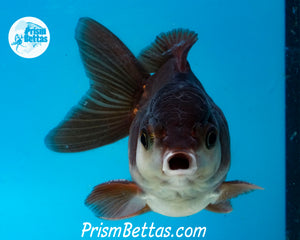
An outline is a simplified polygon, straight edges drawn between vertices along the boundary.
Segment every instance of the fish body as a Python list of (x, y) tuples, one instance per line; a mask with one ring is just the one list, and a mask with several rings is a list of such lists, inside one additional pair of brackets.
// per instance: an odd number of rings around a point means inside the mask
[(244, 193), (261, 188), (250, 183), (239, 181), (224, 182), (230, 166), (230, 141), (228, 127), (224, 114), (208, 95), (200, 82), (193, 73), (187, 59), (188, 52), (197, 39), (197, 34), (193, 31), (178, 29), (159, 35), (151, 45), (143, 50), (137, 59), (118, 38), (103, 26), (89, 18), (81, 18), (78, 23), (76, 31), (76, 38), (87, 75), (91, 81), (91, 86), (86, 94), (59, 125), (50, 132), (46, 138), (46, 144), (50, 149), (60, 152), (74, 152), (86, 150), (108, 144), (129, 135), (129, 164), (132, 181), (118, 180), (97, 185), (87, 199), (86, 203), (98, 217), (109, 219), (120, 219), (134, 216), (151, 210), (164, 215), (176, 217), (192, 215), (204, 209), (216, 212), (227, 213), (232, 210), (230, 199)]

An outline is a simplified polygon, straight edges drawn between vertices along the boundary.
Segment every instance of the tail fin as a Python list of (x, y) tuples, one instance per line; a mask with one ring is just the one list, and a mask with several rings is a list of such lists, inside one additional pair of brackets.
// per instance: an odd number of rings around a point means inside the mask
[(78, 23), (76, 30), (76, 38), (87, 76), (91, 79), (91, 84), (90, 88), (85, 95), (76, 106), (72, 108), (70, 112), (62, 122), (48, 134), (45, 140), (46, 145), (52, 150), (60, 152), (76, 152), (86, 150), (108, 144), (127, 136), (129, 131), (130, 125), (135, 113), (134, 110), (142, 91), (142, 80), (148, 76), (129, 49), (112, 33), (102, 25), (89, 18), (81, 18)]
[(177, 61), (177, 67), (180, 72), (185, 72), (188, 70), (187, 57), (188, 52), (192, 46), (197, 40), (197, 35), (195, 32), (185, 29), (176, 29), (166, 33), (163, 33), (156, 37), (155, 42), (153, 43), (142, 51), (139, 57), (139, 60), (143, 66), (149, 73), (153, 73), (157, 71), (168, 59), (175, 57)]

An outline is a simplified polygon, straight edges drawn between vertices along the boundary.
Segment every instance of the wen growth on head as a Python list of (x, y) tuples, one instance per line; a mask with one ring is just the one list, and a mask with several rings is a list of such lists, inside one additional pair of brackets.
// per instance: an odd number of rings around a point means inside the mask
[(86, 73), (90, 81), (90, 88), (77, 105), (71, 109), (64, 120), (47, 135), (45, 142), (49, 149), (59, 152), (79, 152), (112, 143), (129, 135), (129, 164), (132, 181), (122, 180), (111, 181), (96, 186), (86, 200), (86, 204), (98, 217), (108, 219), (120, 219), (134, 216), (151, 210), (164, 215), (176, 217), (192, 215), (204, 209), (215, 212), (227, 213), (232, 211), (230, 199), (261, 187), (241, 181), (225, 181), (230, 165), (230, 142), (227, 122), (220, 108), (214, 103), (192, 71), (187, 59), (188, 52), (197, 39), (197, 33), (186, 29), (178, 29), (160, 34), (152, 44), (143, 50), (137, 59), (116, 36), (103, 26), (90, 18), (80, 18), (76, 30), (76, 38)]

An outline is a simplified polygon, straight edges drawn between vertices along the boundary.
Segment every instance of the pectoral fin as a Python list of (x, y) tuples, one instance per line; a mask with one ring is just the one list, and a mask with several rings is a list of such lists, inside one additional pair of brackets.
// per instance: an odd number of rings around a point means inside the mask
[(234, 198), (242, 194), (250, 192), (259, 189), (261, 190), (264, 189), (256, 185), (241, 181), (229, 181), (227, 182), (223, 182), (219, 188), (218, 189), (219, 195), (220, 193), (218, 200), (213, 204), (209, 204), (205, 209), (213, 212), (222, 213), (228, 213), (232, 211), (232, 207), (230, 201), (230, 199)]
[(236, 180), (238, 181), (233, 181), (223, 182), (221, 186), (219, 187), (220, 195), (218, 202), (224, 201), (229, 199), (234, 198), (242, 194), (248, 193), (255, 190), (262, 190), (264, 189), (256, 185), (241, 181)]
[(133, 182), (128, 181), (124, 180), (118, 180), (101, 184), (95, 187), (91, 194), (87, 197), (85, 204), (95, 213), (97, 217), (107, 219), (122, 219), (132, 217), (150, 211), (150, 209), (142, 197), (142, 190)]

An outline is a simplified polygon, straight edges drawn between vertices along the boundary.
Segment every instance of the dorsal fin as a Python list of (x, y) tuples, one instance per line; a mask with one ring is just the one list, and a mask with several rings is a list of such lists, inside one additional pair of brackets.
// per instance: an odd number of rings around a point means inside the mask
[(188, 52), (192, 46), (197, 40), (197, 34), (193, 31), (187, 29), (183, 29), (175, 29), (171, 31), (166, 33), (162, 33), (156, 37), (155, 41), (149, 46), (142, 51), (139, 57), (139, 61), (148, 72), (149, 73), (153, 73), (157, 71), (169, 58), (176, 57), (178, 70), (181, 72), (186, 72), (189, 68), (187, 62), (187, 56)]

